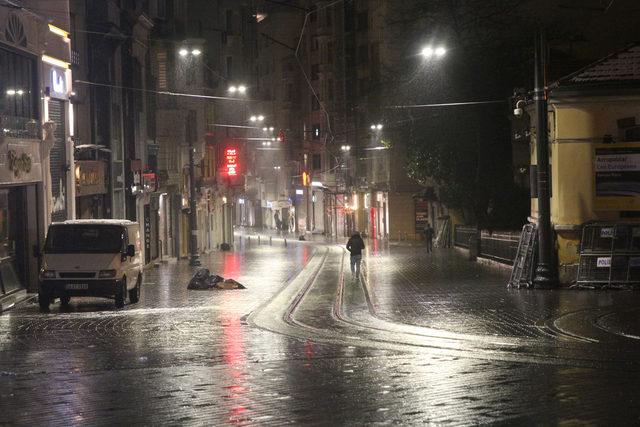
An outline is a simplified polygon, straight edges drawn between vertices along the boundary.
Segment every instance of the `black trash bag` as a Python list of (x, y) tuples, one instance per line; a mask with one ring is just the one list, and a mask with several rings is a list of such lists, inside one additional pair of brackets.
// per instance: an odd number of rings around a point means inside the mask
[(206, 268), (199, 268), (194, 275), (190, 281), (188, 285), (188, 289), (208, 289), (209, 287), (207, 281), (210, 276), (210, 271)]
[(207, 283), (210, 289), (214, 287), (219, 283), (225, 280), (224, 279), (224, 278), (218, 275), (210, 275), (207, 279)]
[(189, 282), (188, 289), (202, 290), (206, 290), (211, 289), (218, 283), (224, 280), (221, 276), (215, 275), (211, 275), (209, 270), (206, 268), (199, 268)]

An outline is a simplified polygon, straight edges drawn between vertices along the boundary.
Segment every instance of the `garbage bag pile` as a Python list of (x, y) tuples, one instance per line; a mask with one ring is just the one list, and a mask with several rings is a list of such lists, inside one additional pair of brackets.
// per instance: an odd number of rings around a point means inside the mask
[(228, 289), (247, 289), (242, 284), (232, 279), (225, 279), (218, 275), (211, 275), (209, 269), (205, 268), (199, 268), (190, 281), (187, 288), (191, 290)]

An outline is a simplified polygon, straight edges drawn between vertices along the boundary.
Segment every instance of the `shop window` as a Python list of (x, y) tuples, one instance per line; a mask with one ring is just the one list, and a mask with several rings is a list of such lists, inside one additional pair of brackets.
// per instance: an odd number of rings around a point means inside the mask
[(321, 170), (322, 167), (321, 156), (320, 154), (313, 154), (312, 160), (313, 168), (315, 171)]
[(26, 119), (37, 119), (36, 99), (37, 93), (35, 82), (35, 61), (31, 59), (4, 49), (0, 49), (0, 113), (3, 117), (3, 127), (12, 129), (12, 126), (4, 126), (4, 122), (9, 118), (13, 119), (17, 118)]

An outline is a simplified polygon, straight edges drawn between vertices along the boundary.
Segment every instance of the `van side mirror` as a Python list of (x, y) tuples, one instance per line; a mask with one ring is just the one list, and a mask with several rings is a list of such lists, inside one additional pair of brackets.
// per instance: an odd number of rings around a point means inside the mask
[(128, 257), (134, 257), (135, 255), (135, 246), (131, 244), (127, 246), (126, 253)]

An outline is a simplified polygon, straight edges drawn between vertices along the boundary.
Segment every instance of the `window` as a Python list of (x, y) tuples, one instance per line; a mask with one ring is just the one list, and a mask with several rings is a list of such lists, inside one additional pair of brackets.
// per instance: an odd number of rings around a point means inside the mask
[(233, 74), (233, 59), (231, 56), (227, 56), (226, 59), (226, 72), (227, 78), (231, 79)]
[(0, 49), (0, 113), (4, 116), (18, 117), (28, 119), (37, 118), (37, 112), (35, 98), (37, 95), (37, 90), (34, 82), (35, 78), (35, 61), (31, 59), (4, 49)]
[(231, 33), (234, 31), (233, 18), (233, 11), (231, 10), (227, 10), (226, 13), (226, 28), (227, 32)]
[(357, 29), (360, 30), (367, 30), (368, 28), (368, 15), (367, 11), (364, 11), (357, 14)]
[(313, 64), (311, 68), (311, 80), (318, 80), (319, 76), (319, 64)]
[(286, 88), (286, 101), (292, 102), (294, 101), (293, 84), (291, 83), (287, 83)]
[(313, 154), (312, 160), (313, 170), (316, 171), (321, 170), (322, 168), (321, 154)]
[(165, 1), (167, 0), (156, 0), (157, 2), (157, 14), (158, 18), (163, 19), (166, 17), (166, 5)]
[(194, 86), (197, 82), (197, 80), (196, 67), (192, 66), (188, 66), (185, 70), (185, 82), (187, 86)]
[(313, 139), (320, 139), (321, 135), (321, 128), (319, 124), (314, 124), (312, 127), (312, 135)]
[(311, 95), (311, 103), (312, 109), (313, 111), (317, 111), (320, 110), (320, 105), (319, 101), (317, 97), (313, 95)]
[(167, 90), (167, 56), (166, 52), (158, 52), (156, 56), (158, 65), (157, 64), (158, 69), (157, 82), (157, 86), (159, 90)]
[(368, 63), (369, 59), (369, 56), (368, 45), (364, 44), (365, 45), (360, 45), (358, 48), (358, 63), (360, 64), (364, 64)]

